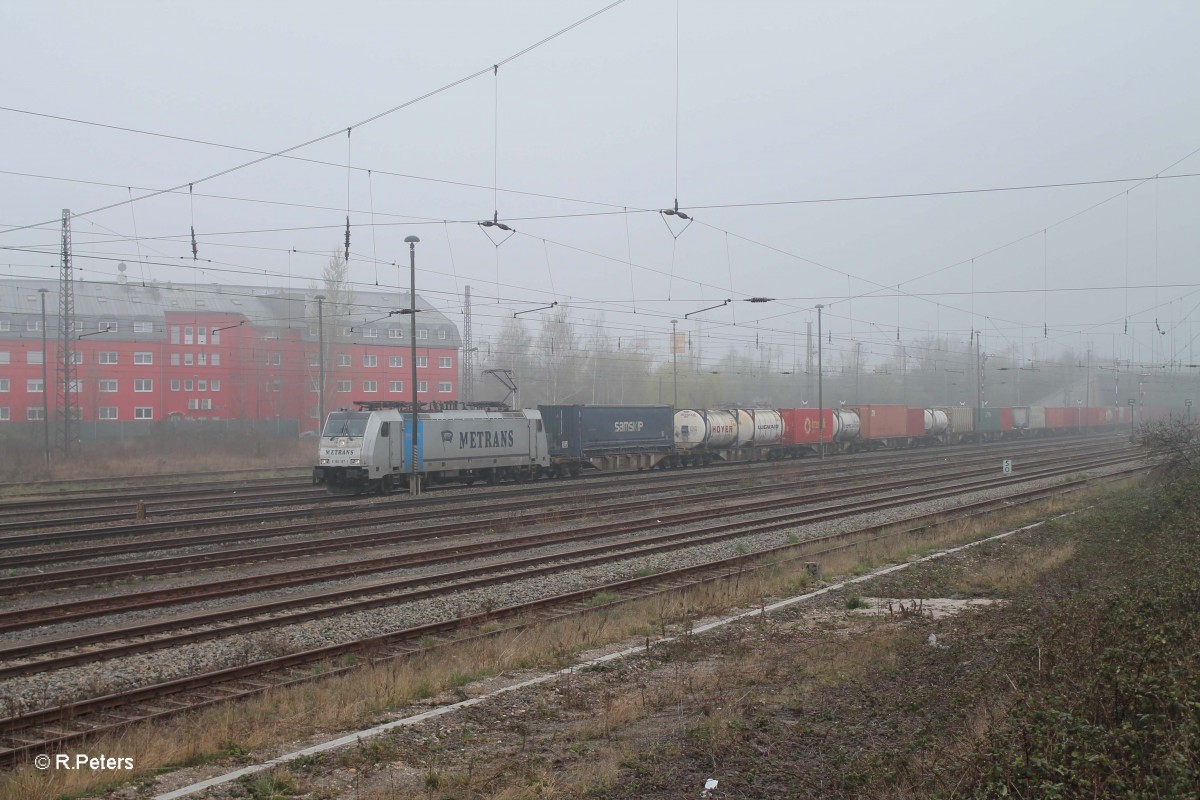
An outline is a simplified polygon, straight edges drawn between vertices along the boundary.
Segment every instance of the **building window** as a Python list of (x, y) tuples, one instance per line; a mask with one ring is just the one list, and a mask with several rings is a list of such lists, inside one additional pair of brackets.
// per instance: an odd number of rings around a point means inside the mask
[(71, 382), (69, 388), (69, 393), (83, 393), (84, 383), (81, 379), (76, 379)]
[(364, 381), (363, 388), (364, 393), (378, 393), (378, 385), (377, 381), (372, 380)]
[(271, 352), (267, 363), (271, 366), (281, 366), (282, 360), (282, 356), (280, 352)]
[(153, 333), (154, 330), (152, 321), (135, 321), (133, 324), (133, 329), (134, 333)]
[(353, 328), (344, 326), (340, 328), (340, 335), (347, 338), (352, 337), (353, 333)]
[(208, 331), (207, 327), (197, 327), (197, 344), (203, 345), (207, 344), (207, 337)]
[(212, 353), (211, 356), (211, 366), (220, 366), (220, 353)]
[(0, 351), (0, 365), (5, 365), (10, 364), (10, 351)]
[(199, 400), (196, 398), (189, 398), (187, 408), (194, 411), (199, 409)]
[(10, 421), (10, 409), (7, 407), (0, 407), (0, 421)]
[(134, 407), (134, 419), (139, 420), (153, 420), (153, 411), (152, 407)]
[(143, 365), (149, 365), (153, 364), (153, 352), (134, 352), (134, 364)]
[(319, 391), (318, 381), (314, 380), (309, 380), (309, 391), (314, 393)]
[(26, 414), (26, 419), (29, 421), (39, 421), (44, 420), (44, 409), (40, 407), (28, 407)]
[(28, 379), (26, 391), (29, 393), (42, 393), (44, 390), (44, 385), (42, 379)]
[(11, 329), (11, 325), (9, 319), (0, 319), (0, 332), (9, 332)]
[(349, 393), (351, 390), (351, 381), (345, 380), (339, 380), (336, 384), (336, 391), (340, 393)]
[(320, 364), (320, 358), (319, 354), (314, 353), (310, 353), (307, 357), (307, 366), (312, 367), (318, 367)]
[(368, 354), (363, 356), (363, 367), (377, 367), (377, 356), (372, 354)]
[(220, 328), (216, 329), (213, 329), (211, 333), (211, 343), (215, 345), (220, 345)]
[(418, 381), (417, 388), (418, 394), (423, 393), (428, 393), (428, 381)]
[(153, 392), (153, 379), (135, 379), (135, 392)]
[(118, 363), (118, 354), (114, 351), (103, 351), (98, 354), (98, 363), (103, 365), (106, 364), (110, 365)]
[(363, 334), (365, 338), (378, 338), (378, 329), (373, 327), (363, 328)]
[(10, 379), (6, 378), (0, 378), (0, 392), (10, 392)]
[(403, 367), (403, 356), (389, 356), (389, 368), (398, 368)]
[(428, 356), (416, 356), (416, 368), (427, 368), (428, 364)]
[(83, 353), (79, 351), (71, 351), (71, 363), (76, 364), (83, 364)]
[(438, 389), (439, 393), (452, 393), (452, 383), (448, 381), (438, 382)]
[(389, 381), (389, 393), (399, 393), (403, 392), (403, 381)]
[(103, 420), (118, 420), (118, 414), (117, 407), (106, 407), (102, 406), (98, 408), (98, 419)]
[(26, 356), (26, 363), (29, 364), (38, 365), (43, 363), (43, 351), (27, 351)]
[(189, 392), (194, 390), (194, 379), (186, 379), (184, 382), (184, 391)]
[(172, 379), (170, 382), (170, 391), (177, 392), (180, 390), (180, 379)]
[(404, 332), (403, 328), (388, 328), (388, 338), (395, 339), (402, 339), (404, 336)]
[(37, 332), (41, 330), (41, 324), (39, 319), (30, 319), (26, 321), (26, 332)]
[(193, 328), (190, 326), (184, 326), (184, 339), (183, 344), (187, 345), (191, 345), (194, 343), (193, 338)]
[(197, 354), (197, 366), (207, 366), (207, 354), (203, 352)]
[(102, 321), (98, 323), (98, 331), (105, 332), (117, 332), (119, 328), (117, 321), (113, 321)]
[(349, 354), (338, 354), (336, 364), (339, 367), (347, 367), (351, 366), (351, 358)]
[(428, 329), (417, 329), (417, 339), (429, 339), (428, 333)]
[(271, 391), (278, 393), (282, 391), (282, 382), (279, 380), (273, 380), (271, 383)]
[(179, 353), (171, 353), (170, 356), (170, 366), (180, 366), (181, 361), (181, 357)]
[(118, 391), (118, 381), (114, 379), (102, 379), (98, 381), (98, 391), (104, 393), (114, 393)]
[(180, 344), (180, 326), (170, 326), (170, 343), (176, 345)]
[(189, 352), (184, 354), (184, 366), (194, 366), (194, 354)]
[(210, 380), (210, 392), (216, 392), (220, 391), (220, 380)]
[(439, 358), (439, 368), (452, 368), (452, 361), (451, 357), (445, 356)]
[(447, 339), (447, 333), (445, 329), (438, 329), (438, 339), (443, 340)]
[(200, 410), (211, 410), (213, 407), (213, 401), (209, 398), (204, 398), (200, 400)]
[(207, 390), (208, 384), (207, 380), (197, 380), (197, 391), (202, 392), (206, 392)]

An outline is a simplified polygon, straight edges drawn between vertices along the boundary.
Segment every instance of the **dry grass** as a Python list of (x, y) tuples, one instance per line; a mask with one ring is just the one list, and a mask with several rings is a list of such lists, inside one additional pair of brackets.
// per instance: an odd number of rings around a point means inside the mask
[[(693, 620), (739, 608), (756, 608), (769, 598), (801, 592), (810, 582), (803, 565), (819, 547), (800, 543), (787, 549), (788, 561), (772, 568), (743, 573), (708, 586), (593, 611), (587, 618), (569, 618), (546, 625), (463, 641), (435, 649), (418, 658), (369, 666), (328, 680), (270, 692), (258, 698), (157, 725), (141, 726), (87, 745), (88, 752), (133, 756), (136, 774), (59, 771), (46, 775), (26, 765), (0, 780), (0, 800), (40, 800), (101, 790), (115, 783), (152, 775), (174, 766), (275, 752), (316, 730), (333, 732), (373, 724), (414, 701), (455, 690), (473, 680), (523, 669), (561, 668), (574, 662), (579, 653), (599, 645), (688, 632)], [(929, 550), (957, 544), (1081, 502), (1078, 493), (1067, 501), (1053, 500), (983, 520), (951, 524), (842, 549), (819, 557), (827, 576), (865, 572), (865, 565), (902, 560)], [(581, 745), (610, 739), (654, 711), (725, 685), (740, 685), (735, 677), (764, 667), (753, 652), (739, 654), (708, 675), (691, 675), (648, 696), (641, 688), (607, 698), (573, 734)], [(891, 635), (884, 627), (872, 633), (811, 649), (804, 671), (812, 679), (797, 689), (792, 702), (802, 706), (804, 693), (844, 678), (862, 663), (885, 663), (893, 651)], [(558, 786), (569, 795), (581, 786), (602, 786), (617, 771), (622, 749), (616, 746), (605, 760), (589, 758), (583, 773), (567, 778), (535, 768), (525, 778), (525, 788), (496, 796), (516, 798), (554, 796), (550, 789), (566, 779), (573, 787)], [(1023, 560), (987, 577), (988, 583), (1027, 579), (1070, 557), (1068, 546)], [(695, 732), (718, 749), (725, 733), (719, 714)]]
[(8, 466), (0, 465), (0, 481), (41, 480), (62, 480), (128, 476), (183, 472), (203, 474), (234, 469), (263, 470), (302, 467), (312, 465), (316, 451), (315, 439), (297, 440), (289, 438), (249, 437), (242, 440), (189, 437), (176, 439), (149, 438), (119, 442), (86, 442), (79, 457), (68, 461), (56, 456), (47, 471), (44, 465), (44, 454), (40, 447), (6, 462)]

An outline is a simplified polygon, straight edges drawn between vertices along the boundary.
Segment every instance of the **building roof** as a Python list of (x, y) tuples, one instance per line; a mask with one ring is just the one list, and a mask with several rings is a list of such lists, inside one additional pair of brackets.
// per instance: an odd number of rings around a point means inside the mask
[[(315, 295), (331, 293), (319, 288), (290, 290), (266, 287), (120, 280), (116, 282), (76, 281), (73, 286), (75, 316), (85, 330), (93, 330), (105, 321), (153, 321), (156, 333), (163, 334), (168, 314), (175, 320), (181, 314), (240, 316), (255, 328), (304, 328), (306, 338), (310, 327), (315, 328), (318, 310)], [(407, 332), (410, 322), (394, 312), (409, 308), (409, 293), (353, 290), (344, 301), (324, 300), (323, 309), (327, 324), (360, 332), (365, 327), (403, 327)], [(0, 337), (21, 338), (26, 334), (25, 319), (41, 317), (40, 289), (46, 289), (45, 304), (48, 331), (58, 330), (59, 281), (19, 280), (0, 278), (0, 320), (9, 319), (11, 329)], [(444, 315), (416, 296), (417, 326), (432, 331), (445, 330), (445, 339), (433, 335), (440, 347), (461, 347), (458, 328)], [(132, 336), (132, 324), (118, 327), (117, 338)], [(362, 337), (352, 334), (348, 340), (359, 341)]]

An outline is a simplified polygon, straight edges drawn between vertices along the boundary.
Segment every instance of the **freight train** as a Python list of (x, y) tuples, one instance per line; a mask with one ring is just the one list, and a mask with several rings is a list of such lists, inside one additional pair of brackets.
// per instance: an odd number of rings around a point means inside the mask
[(1132, 427), (1134, 421), (1151, 422), (1169, 418), (1172, 410), (1162, 407), (1063, 408), (1034, 406), (978, 409), (965, 407), (911, 408), (901, 405), (845, 405), (835, 409), (787, 408), (676, 409), (665, 405), (637, 406), (544, 405), (534, 409), (459, 409), (419, 412), (415, 446), (411, 413), (400, 411), (400, 404), (361, 402), (356, 410), (331, 411), (321, 433), (312, 479), (335, 493), (388, 492), (407, 485), (414, 459), (423, 483), (524, 481), (537, 478), (577, 476), (584, 470), (624, 470), (698, 466), (721, 462), (757, 461), (814, 455), (975, 442)]

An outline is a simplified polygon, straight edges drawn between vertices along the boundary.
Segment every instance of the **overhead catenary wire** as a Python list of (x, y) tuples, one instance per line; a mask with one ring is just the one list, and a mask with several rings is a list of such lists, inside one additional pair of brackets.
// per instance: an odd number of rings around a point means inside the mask
[[(625, 0), (613, 0), (613, 2), (490, 66), (453, 81), (374, 115), (347, 127), (362, 127), (470, 81), (521, 57), (599, 16), (625, 2)], [(196, 184), (206, 182), (250, 167), (271, 159), (297, 151), (339, 135), (344, 129), (340, 129), (279, 150), (268, 152), (259, 157), (168, 189), (158, 191), (136, 198), (132, 201), (126, 200), (86, 211), (73, 214), (73, 217), (86, 216), (115, 208), (128, 202), (134, 202), (147, 199), (187, 185), (189, 189)], [(55, 220), (50, 220), (0, 231), (0, 235), (40, 225), (52, 224)]]

